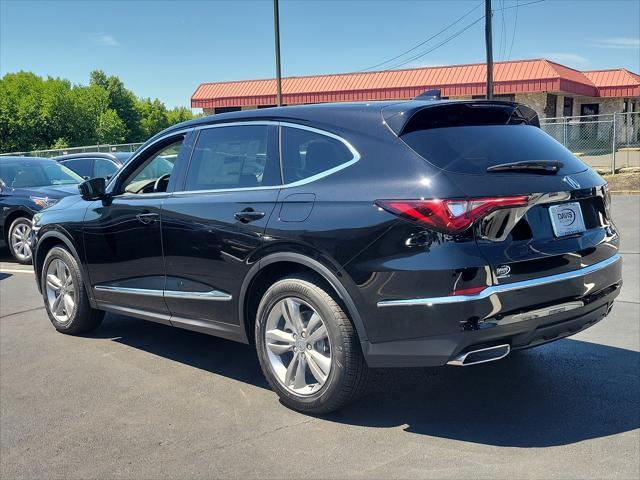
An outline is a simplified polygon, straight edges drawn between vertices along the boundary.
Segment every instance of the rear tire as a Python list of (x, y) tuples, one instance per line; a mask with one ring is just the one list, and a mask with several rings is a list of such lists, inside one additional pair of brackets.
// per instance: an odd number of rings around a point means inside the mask
[(48, 252), (43, 265), (40, 282), (46, 310), (52, 324), (59, 332), (72, 335), (84, 333), (94, 330), (101, 324), (105, 312), (91, 307), (80, 269), (76, 260), (70, 252), (61, 247), (54, 247)]
[(315, 283), (313, 278), (295, 277), (281, 280), (272, 285), (265, 293), (258, 307), (255, 332), (258, 357), (266, 379), (285, 405), (298, 411), (314, 414), (324, 414), (338, 409), (359, 398), (366, 386), (368, 370), (354, 326), (341, 307), (329, 293)]

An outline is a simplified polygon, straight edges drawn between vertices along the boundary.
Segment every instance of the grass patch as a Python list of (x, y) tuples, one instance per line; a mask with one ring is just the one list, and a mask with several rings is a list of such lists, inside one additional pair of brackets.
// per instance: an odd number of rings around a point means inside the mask
[(612, 193), (636, 193), (640, 194), (640, 171), (636, 171), (632, 172), (623, 172), (613, 175), (611, 174), (603, 175), (609, 184)]

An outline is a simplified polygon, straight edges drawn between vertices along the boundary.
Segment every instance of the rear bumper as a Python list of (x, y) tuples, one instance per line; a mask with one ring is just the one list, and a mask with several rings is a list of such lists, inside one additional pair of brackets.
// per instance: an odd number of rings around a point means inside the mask
[(616, 254), (608, 259), (593, 265), (574, 271), (515, 283), (492, 286), (477, 295), (382, 301), (378, 303), (378, 307), (390, 313), (390, 319), (409, 309), (421, 309), (425, 323), (446, 314), (451, 324), (451, 333), (379, 343), (362, 342), (363, 351), (370, 367), (436, 366), (443, 365), (460, 353), (469, 350), (500, 344), (509, 344), (512, 349), (527, 348), (571, 335), (591, 326), (606, 316), (619, 292), (622, 284), (621, 257)]

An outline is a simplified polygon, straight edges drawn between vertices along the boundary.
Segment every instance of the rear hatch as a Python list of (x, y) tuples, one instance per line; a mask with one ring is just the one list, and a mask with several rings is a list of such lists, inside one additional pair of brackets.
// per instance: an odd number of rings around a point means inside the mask
[(437, 103), (414, 112), (399, 132), (399, 137), (428, 162), (438, 168), (466, 194), (470, 210), (473, 199), (489, 199), (527, 195), (526, 204), (496, 210), (476, 220), (472, 228), (479, 248), (492, 268), (495, 283), (508, 283), (571, 271), (602, 261), (617, 252), (618, 237), (610, 218), (606, 182), (562, 145), (537, 127), (537, 118), (522, 113), (532, 110), (512, 103), (488, 102)]

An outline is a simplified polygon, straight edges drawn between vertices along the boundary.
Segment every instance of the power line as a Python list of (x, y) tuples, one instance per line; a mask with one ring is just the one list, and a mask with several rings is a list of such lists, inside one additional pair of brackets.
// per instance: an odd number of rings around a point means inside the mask
[(501, 0), (501, 4), (502, 8), (500, 9), (501, 13), (501, 25), (500, 48), (500, 56), (503, 61), (506, 55), (507, 35), (508, 35), (505, 17), (504, 8), (505, 4), (505, 0)]
[[(389, 63), (400, 58), (424, 45), (452, 27), (468, 16), (483, 4), (484, 0), (450, 24), (445, 27), (441, 30), (413, 47), (385, 61), (355, 72), (360, 73), (368, 71)], [(477, 19), (439, 44), (406, 60), (400, 62), (384, 69), (382, 71), (391, 70), (407, 64), (432, 52), (455, 38), (484, 18), (484, 15)], [(546, 0), (534, 0), (524, 3), (520, 3), (514, 6), (505, 6), (492, 11), (502, 11), (512, 9), (544, 2)], [(506, 35), (505, 37), (505, 51), (506, 49)]]
[(513, 30), (512, 38), (507, 59), (510, 60), (515, 38), (516, 32), (517, 27), (518, 15), (519, 0), (516, 0), (516, 6), (514, 23)]
[(455, 25), (468, 16), (477, 9), (483, 4), (484, 0), (478, 4), (463, 15), (447, 26), (441, 30), (420, 43), (396, 56), (389, 59), (385, 61), (358, 71), (362, 72), (377, 68), (383, 65), (391, 62), (417, 49), (430, 41), (446, 31), (450, 28)]
[(456, 38), (463, 33), (479, 22), (486, 17), (483, 15), (475, 20), (440, 43), (431, 48), (408, 59), (392, 66), (387, 69), (389, 70), (394, 69), (416, 60), (432, 52), (441, 47), (450, 41)]

